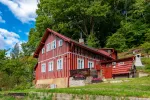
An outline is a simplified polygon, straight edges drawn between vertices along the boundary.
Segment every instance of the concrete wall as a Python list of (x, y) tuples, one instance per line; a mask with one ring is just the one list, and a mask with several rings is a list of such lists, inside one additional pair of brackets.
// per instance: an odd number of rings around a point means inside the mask
[(57, 88), (66, 88), (68, 84), (68, 78), (56, 78), (54, 79), (45, 79), (37, 80), (36, 84), (36, 88), (50, 88), (51, 83), (52, 84), (56, 84)]
[[(86, 95), (72, 94), (58, 93), (52, 93), (54, 94), (50, 93), (37, 93), (35, 94), (34, 92), (34, 96), (36, 97), (33, 98), (31, 99), (38, 100), (40, 99), (41, 100), (44, 98), (46, 98), (48, 100), (150, 100), (150, 98), (145, 98), (131, 97), (122, 97), (108, 96), (94, 95)], [(32, 95), (31, 97), (33, 97), (33, 95), (33, 94), (29, 94)], [(30, 100), (31, 98), (27, 98)]]
[(70, 77), (69, 82), (69, 87), (83, 86), (87, 85), (85, 84), (90, 84), (91, 82), (92, 77), (87, 77), (86, 80), (74, 80), (73, 77)]

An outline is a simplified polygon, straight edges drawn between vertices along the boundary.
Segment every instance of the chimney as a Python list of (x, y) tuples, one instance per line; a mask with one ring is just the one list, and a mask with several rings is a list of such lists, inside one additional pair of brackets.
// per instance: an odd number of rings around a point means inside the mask
[(79, 42), (80, 44), (84, 44), (84, 39), (82, 37), (82, 33), (80, 33), (80, 37)]

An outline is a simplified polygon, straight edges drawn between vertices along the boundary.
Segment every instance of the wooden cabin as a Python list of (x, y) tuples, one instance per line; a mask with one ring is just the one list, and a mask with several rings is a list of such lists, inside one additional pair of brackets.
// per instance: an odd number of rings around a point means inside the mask
[[(111, 48), (103, 49), (95, 49), (84, 45), (83, 41), (81, 42), (80, 43), (67, 37), (52, 30), (48, 28), (44, 34), (39, 44), (39, 45), (34, 53), (34, 58), (38, 58), (38, 62), (35, 67), (34, 70), (35, 70), (35, 74), (36, 86), (39, 87), (46, 88), (44, 87), (50, 88), (50, 86), (60, 88), (69, 87), (70, 85), (70, 80), (78, 74), (83, 74), (85, 78), (86, 77), (91, 76), (90, 74), (90, 70), (92, 69), (96, 70), (96, 73), (97, 77), (108, 78), (112, 78), (116, 73), (123, 74), (119, 72), (121, 66), (116, 66), (116, 68), (120, 68), (117, 72), (112, 65), (113, 61), (114, 62), (118, 63), (125, 62), (123, 67), (130, 69), (133, 66), (125, 66), (127, 65), (134, 62), (134, 59), (128, 59), (118, 60), (117, 57), (117, 51)], [(129, 71), (125, 72), (128, 73), (132, 73)], [(107, 65), (109, 64), (110, 66)], [(77, 75), (80, 76), (82, 75)]]

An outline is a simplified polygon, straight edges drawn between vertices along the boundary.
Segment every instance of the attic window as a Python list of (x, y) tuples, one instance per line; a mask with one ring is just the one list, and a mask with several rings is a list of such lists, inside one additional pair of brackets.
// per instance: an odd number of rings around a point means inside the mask
[(45, 48), (42, 48), (42, 54), (46, 53), (45, 52)]
[(53, 41), (52, 42), (52, 46), (51, 44), (52, 47), (50, 48), (55, 49), (56, 47), (56, 40), (55, 40)]
[(48, 42), (46, 50), (47, 52), (51, 50), (51, 44), (49, 43)]
[(62, 46), (63, 42), (62, 40), (59, 40), (58, 43), (59, 46)]

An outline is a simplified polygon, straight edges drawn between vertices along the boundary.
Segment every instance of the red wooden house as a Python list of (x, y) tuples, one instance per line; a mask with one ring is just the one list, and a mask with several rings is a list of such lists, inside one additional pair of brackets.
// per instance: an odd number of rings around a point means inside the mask
[[(113, 78), (117, 75), (128, 74), (128, 75), (133, 73), (132, 71), (133, 67), (134, 57), (127, 58), (123, 59), (117, 59), (117, 51), (111, 48), (99, 49), (95, 49), (87, 46), (82, 43), (80, 43), (69, 38), (52, 30), (48, 28), (44, 34), (44, 35), (41, 40), (39, 45), (34, 53), (34, 58), (38, 58), (38, 62), (36, 66), (35, 67), (35, 76), (36, 84), (37, 86), (44, 85), (44, 84), (49, 86), (53, 84), (57, 85), (58, 88), (65, 87), (69, 87), (69, 82), (71, 79), (71, 77), (79, 71), (88, 71), (91, 69), (95, 69), (96, 71), (97, 77), (109, 78)], [(87, 74), (87, 76), (89, 75), (91, 74)]]

